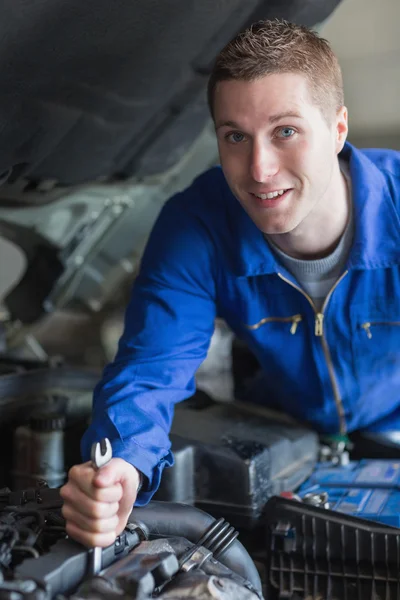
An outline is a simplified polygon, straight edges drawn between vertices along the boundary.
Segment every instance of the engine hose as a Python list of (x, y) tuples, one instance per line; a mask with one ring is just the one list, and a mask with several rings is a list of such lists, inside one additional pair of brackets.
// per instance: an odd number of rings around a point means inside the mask
[[(200, 540), (206, 531), (215, 521), (214, 517), (201, 510), (185, 504), (158, 501), (154, 501), (144, 507), (136, 507), (132, 510), (129, 521), (137, 524), (149, 532), (152, 537), (183, 537), (195, 544)], [(224, 565), (250, 582), (257, 591), (261, 592), (261, 581), (256, 566), (245, 548), (239, 541), (235, 540), (218, 559)]]

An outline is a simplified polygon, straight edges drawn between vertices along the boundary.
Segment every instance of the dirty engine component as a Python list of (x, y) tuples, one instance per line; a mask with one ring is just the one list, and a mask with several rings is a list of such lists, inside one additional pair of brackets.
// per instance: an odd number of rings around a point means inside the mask
[(262, 600), (260, 579), (254, 564), (244, 547), (237, 541), (237, 531), (222, 519), (217, 521), (207, 514), (192, 507), (156, 502), (144, 508), (134, 508), (128, 525), (112, 546), (101, 550), (102, 571), (94, 576), (91, 569), (93, 552), (67, 537), (61, 512), (62, 501), (57, 490), (43, 486), (12, 493), (7, 487), (0, 490), (0, 593), (2, 600), (48, 600), (62, 596), (75, 599), (100, 599), (109, 600), (121, 598), (141, 600), (157, 597), (164, 599), (196, 598), (205, 600), (215, 598), (230, 600), (241, 598), (248, 600)]

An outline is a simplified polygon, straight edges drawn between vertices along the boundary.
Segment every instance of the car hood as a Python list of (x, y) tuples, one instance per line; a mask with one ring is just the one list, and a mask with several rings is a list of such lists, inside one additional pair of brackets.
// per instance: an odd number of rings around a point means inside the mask
[(8, 279), (0, 288), (6, 310), (12, 319), (32, 323), (46, 311), (77, 299), (88, 306), (102, 306), (111, 271), (131, 272), (154, 220), (167, 196), (188, 183), (193, 175), (218, 160), (206, 103), (206, 84), (215, 56), (233, 35), (259, 19), (278, 17), (310, 26), (319, 25), (336, 7), (341, 0), (201, 0), (86, 0), (51, 1), (47, 0), (7, 0), (2, 4), (0, 68), (2, 79), (0, 94), (0, 231), (3, 253), (15, 252), (14, 261), (7, 258)]

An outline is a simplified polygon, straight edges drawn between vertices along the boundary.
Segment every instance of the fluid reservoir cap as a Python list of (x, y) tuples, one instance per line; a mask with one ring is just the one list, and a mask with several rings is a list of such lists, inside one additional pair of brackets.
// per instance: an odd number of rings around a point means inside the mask
[(31, 415), (30, 422), (30, 426), (32, 430), (40, 432), (60, 431), (64, 429), (66, 424), (66, 419), (64, 414), (58, 413), (35, 412), (35, 413)]

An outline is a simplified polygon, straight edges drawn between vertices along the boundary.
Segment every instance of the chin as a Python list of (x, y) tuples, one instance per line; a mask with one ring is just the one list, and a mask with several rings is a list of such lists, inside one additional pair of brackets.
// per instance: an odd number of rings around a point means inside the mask
[(296, 228), (297, 224), (293, 219), (284, 218), (280, 219), (269, 220), (268, 222), (254, 219), (254, 221), (258, 228), (266, 235), (277, 235), (290, 233), (292, 231)]

